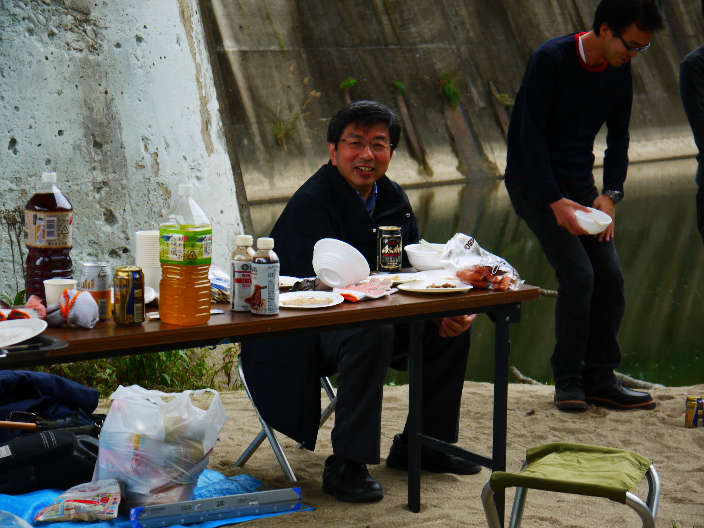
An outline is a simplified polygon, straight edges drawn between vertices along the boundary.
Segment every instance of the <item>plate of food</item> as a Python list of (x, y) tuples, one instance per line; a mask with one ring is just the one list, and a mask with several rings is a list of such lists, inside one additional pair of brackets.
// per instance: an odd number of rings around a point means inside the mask
[(406, 292), (419, 293), (458, 293), (465, 292), (471, 289), (472, 286), (457, 280), (439, 279), (437, 280), (420, 280), (412, 281), (407, 283), (399, 284), (398, 289)]
[(286, 290), (292, 288), (294, 284), (302, 279), (296, 277), (288, 276), (279, 276), (279, 288), (281, 291)]
[(343, 303), (344, 299), (340, 294), (324, 291), (297, 291), (282, 293), (279, 296), (279, 304), (281, 308), (302, 309), (313, 309), (331, 307)]
[(5, 347), (31, 339), (45, 330), (47, 326), (47, 322), (43, 319), (31, 317), (33, 318), (7, 320), (0, 322), (0, 348)]
[(405, 283), (413, 281), (418, 279), (418, 272), (399, 272), (397, 273), (385, 273), (371, 276), (373, 277), (385, 279), (389, 279), (392, 281), (392, 285), (396, 285)]

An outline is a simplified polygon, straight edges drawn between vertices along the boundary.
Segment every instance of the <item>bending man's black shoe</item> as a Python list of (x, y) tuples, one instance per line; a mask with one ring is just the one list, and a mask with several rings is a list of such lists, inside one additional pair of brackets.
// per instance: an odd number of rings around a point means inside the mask
[(365, 464), (355, 463), (332, 455), (326, 459), (323, 477), (323, 491), (334, 496), (340, 501), (349, 502), (375, 502), (383, 499), (383, 492), (380, 484), (371, 477)]
[[(469, 475), (479, 473), (482, 467), (454, 455), (432, 450), (423, 446), (421, 449), (421, 469), (426, 471), (438, 473), (448, 473), (464, 475)], [(394, 469), (408, 470), (408, 444), (403, 439), (401, 435), (397, 434), (394, 438), (393, 443), (386, 461), (387, 466)]]
[(611, 383), (605, 386), (590, 388), (586, 389), (586, 401), (592, 404), (617, 409), (655, 409), (656, 403), (648, 392), (637, 391), (624, 387), (620, 381), (616, 379)]
[(577, 412), (586, 411), (588, 408), (581, 380), (573, 379), (556, 381), (555, 386), (554, 404), (558, 410), (565, 411), (573, 411)]

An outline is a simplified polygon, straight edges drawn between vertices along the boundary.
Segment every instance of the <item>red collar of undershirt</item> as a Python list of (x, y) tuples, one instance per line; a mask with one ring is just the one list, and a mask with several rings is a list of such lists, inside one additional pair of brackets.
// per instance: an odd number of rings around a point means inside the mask
[(577, 49), (577, 53), (578, 59), (580, 63), (583, 68), (590, 72), (598, 72), (603, 71), (607, 66), (609, 62), (605, 61), (601, 64), (597, 66), (591, 66), (586, 63), (583, 58), (579, 50), (579, 38), (588, 32), (583, 32), (575, 34), (575, 44)]

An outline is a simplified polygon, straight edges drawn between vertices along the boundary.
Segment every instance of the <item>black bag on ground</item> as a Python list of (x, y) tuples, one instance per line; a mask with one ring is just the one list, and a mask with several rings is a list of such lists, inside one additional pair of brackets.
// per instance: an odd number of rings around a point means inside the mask
[(91, 481), (98, 454), (98, 440), (93, 436), (74, 433), (70, 431), (50, 430), (20, 436), (0, 446), (0, 493), (11, 494), (18, 494), (47, 488), (64, 490), (78, 484)]

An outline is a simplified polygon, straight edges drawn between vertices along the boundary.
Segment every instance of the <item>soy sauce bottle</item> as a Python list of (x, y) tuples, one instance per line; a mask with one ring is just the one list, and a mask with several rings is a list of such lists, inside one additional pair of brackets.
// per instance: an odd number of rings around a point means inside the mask
[(43, 172), (41, 186), (25, 205), (25, 242), (28, 252), (26, 259), (25, 291), (27, 300), (32, 295), (36, 295), (46, 304), (43, 280), (53, 278), (72, 278), (73, 268), (70, 252), (72, 248), (72, 233), (74, 217), (72, 204), (57, 186), (55, 172)]
[(278, 257), (274, 251), (274, 239), (269, 237), (260, 237), (257, 241), (257, 250), (252, 260), (252, 294), (246, 301), (250, 306), (251, 313), (262, 315), (271, 315), (279, 313), (279, 273), (280, 265)]

